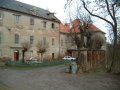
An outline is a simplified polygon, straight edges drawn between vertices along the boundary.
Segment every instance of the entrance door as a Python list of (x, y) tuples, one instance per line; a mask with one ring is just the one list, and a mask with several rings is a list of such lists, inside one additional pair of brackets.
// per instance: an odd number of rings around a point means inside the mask
[(17, 50), (15, 51), (14, 52), (14, 60), (17, 61), (19, 60), (19, 51)]

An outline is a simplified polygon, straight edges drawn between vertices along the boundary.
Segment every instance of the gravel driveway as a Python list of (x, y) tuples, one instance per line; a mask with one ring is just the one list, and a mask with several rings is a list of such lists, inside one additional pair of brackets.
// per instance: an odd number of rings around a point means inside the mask
[(0, 90), (120, 90), (120, 76), (105, 74), (77, 74), (79, 75), (73, 74), (69, 74), (64, 72), (66, 67), (67, 66), (61, 65), (59, 66), (50, 67), (44, 68), (40, 68), (28, 70), (24, 70), (6, 69), (0, 69)]

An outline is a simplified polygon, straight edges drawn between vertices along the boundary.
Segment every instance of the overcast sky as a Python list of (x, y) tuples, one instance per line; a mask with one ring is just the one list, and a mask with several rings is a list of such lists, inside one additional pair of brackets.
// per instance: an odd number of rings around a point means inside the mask
[(64, 5), (66, 0), (16, 0), (18, 1), (29, 4), (35, 6), (45, 9), (49, 10), (51, 12), (55, 12), (56, 13), (55, 16), (57, 16), (62, 22), (65, 21), (65, 16), (64, 9)]

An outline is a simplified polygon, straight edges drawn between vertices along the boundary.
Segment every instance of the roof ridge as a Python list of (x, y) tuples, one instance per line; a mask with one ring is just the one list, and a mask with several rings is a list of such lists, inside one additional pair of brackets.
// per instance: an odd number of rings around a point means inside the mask
[(50, 11), (37, 6), (30, 4), (29, 4), (22, 2), (16, 0), (12, 0), (23, 4), (24, 4), (35, 7), (41, 9), (45, 10), (46, 11), (50, 12)]

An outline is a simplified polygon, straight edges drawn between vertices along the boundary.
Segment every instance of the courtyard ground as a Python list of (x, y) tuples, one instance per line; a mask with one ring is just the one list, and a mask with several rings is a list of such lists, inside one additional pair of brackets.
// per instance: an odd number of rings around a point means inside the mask
[(58, 66), (42, 68), (38, 68), (27, 70), (22, 70), (7, 68), (0, 69), (0, 90), (120, 90), (120, 76), (116, 75), (113, 75), (105, 73), (95, 73), (77, 74), (73, 74), (65, 73), (66, 66), (64, 65), (60, 65)]

